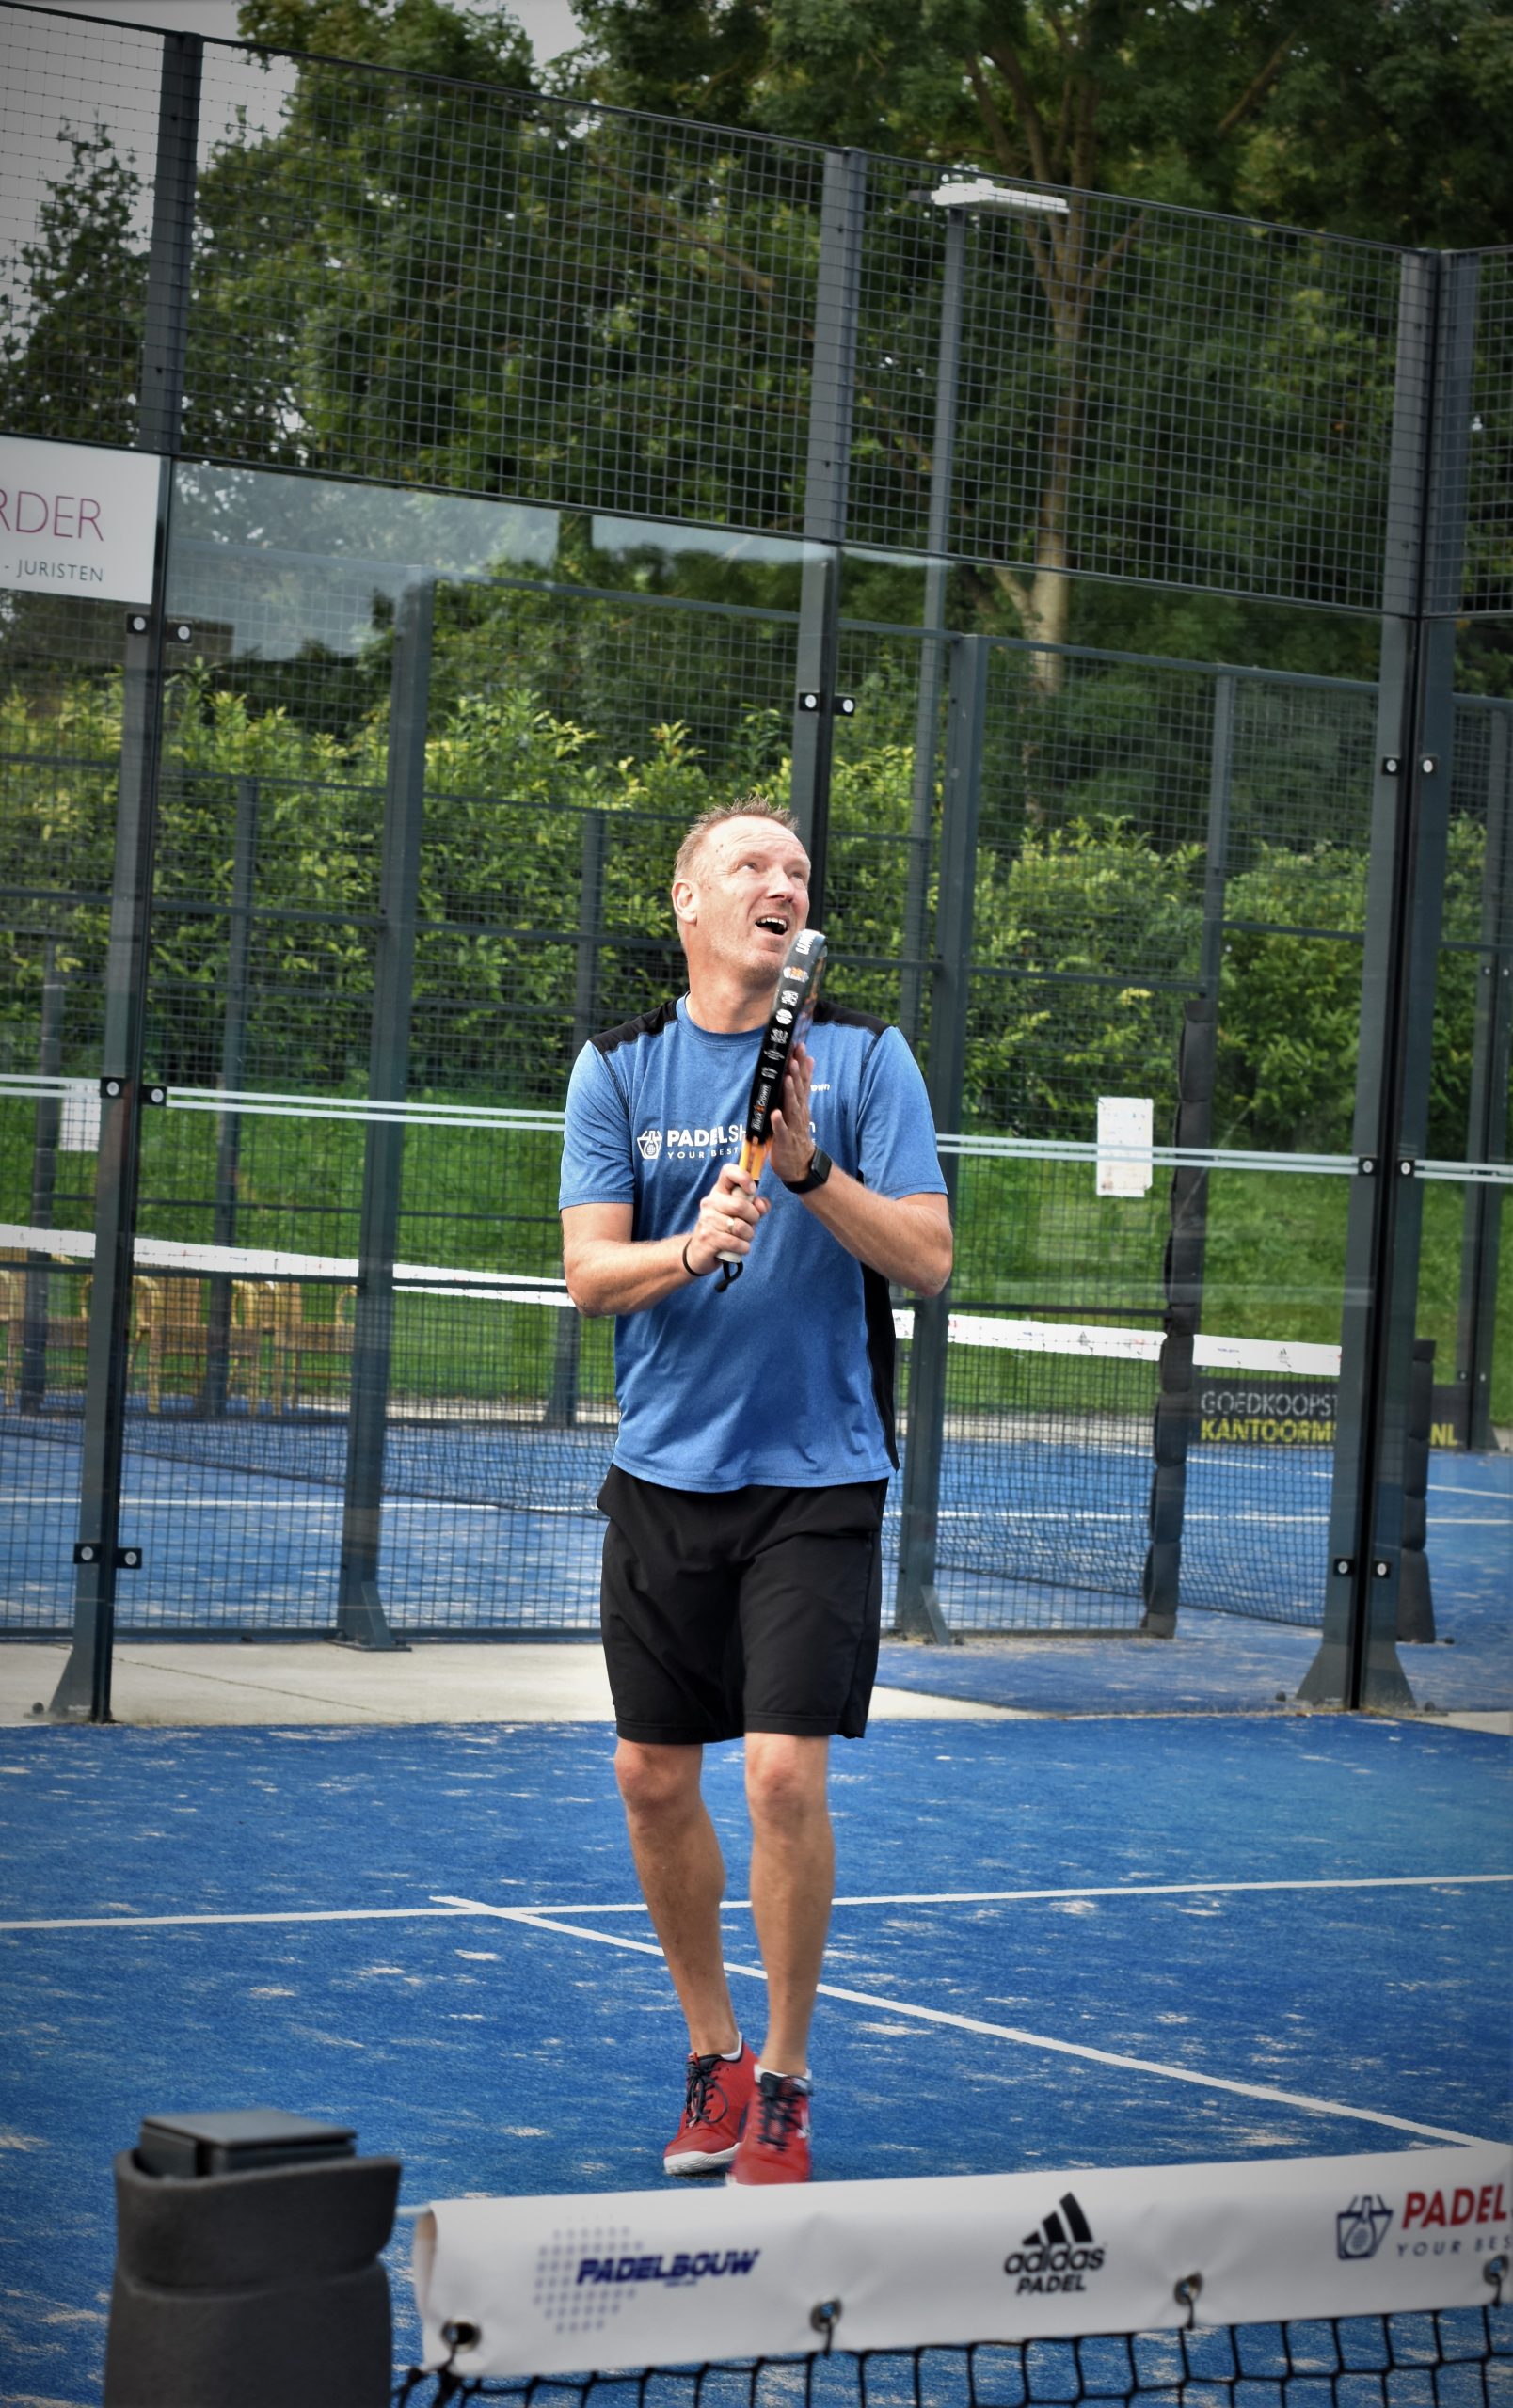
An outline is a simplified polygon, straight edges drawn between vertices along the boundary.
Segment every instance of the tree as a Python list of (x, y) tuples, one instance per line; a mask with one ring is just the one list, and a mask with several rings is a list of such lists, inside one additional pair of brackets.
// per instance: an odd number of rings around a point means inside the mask
[(57, 130), (70, 162), (40, 204), (36, 234), (5, 263), (9, 272), (0, 292), (0, 423), (81, 443), (127, 444), (135, 438), (146, 282), (146, 252), (139, 219), (140, 180), (133, 166), (118, 157), (108, 128), (100, 121), (86, 135), (65, 122)]

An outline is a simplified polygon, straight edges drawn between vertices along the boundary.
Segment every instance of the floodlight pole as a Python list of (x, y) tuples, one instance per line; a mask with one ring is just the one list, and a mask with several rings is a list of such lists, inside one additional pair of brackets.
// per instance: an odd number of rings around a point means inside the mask
[[(979, 815), (991, 640), (959, 636), (950, 642), (950, 686), (935, 956), (932, 970), (927, 1084), (936, 1130), (957, 1131), (963, 1117), (974, 922)], [(949, 1308), (948, 1289), (916, 1304), (911, 1349), (894, 1631), (941, 1643), (952, 1643), (936, 1588), (939, 1498), (946, 1413)], [(954, 1218), (960, 1157), (952, 1153), (943, 1166)]]
[(929, 493), (923, 626), (916, 715), (900, 985), (900, 1024), (910, 1044), (916, 1049), (921, 1040), (928, 982), (928, 904), (934, 798), (934, 773), (942, 693), (947, 674), (946, 642), (948, 564), (966, 254), (966, 213), (957, 207), (947, 211), (940, 332), (937, 349), (936, 402)]
[(1416, 1171), (1426, 1143), (1434, 1008), (1447, 849), (1454, 721), (1454, 663), (1465, 530), (1477, 256), (1411, 253), (1403, 259), (1383, 592), (1382, 642), (1352, 1151), (1358, 1160), (1348, 1205), (1341, 1365), (1322, 1642), (1298, 1693), (1301, 1702), (1394, 1710), (1414, 1702), (1396, 1653), (1406, 1463), (1423, 1218), (1423, 1186)]
[(809, 918), (812, 926), (824, 927), (829, 836), (830, 788), (837, 698), (841, 549), (845, 538), (853, 406), (862, 231), (866, 206), (868, 162), (865, 152), (835, 149), (825, 153), (821, 204), (820, 259), (816, 284), (804, 521), (804, 547), (795, 663), (797, 679), (792, 733), (791, 802), (811, 863)]

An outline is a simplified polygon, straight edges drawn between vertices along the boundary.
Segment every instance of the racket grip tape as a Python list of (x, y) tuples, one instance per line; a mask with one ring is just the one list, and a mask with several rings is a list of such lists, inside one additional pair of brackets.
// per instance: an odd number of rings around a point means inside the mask
[[(737, 1166), (759, 1181), (769, 1150), (768, 1143), (753, 1140), (749, 1136), (743, 1140)], [(722, 1266), (722, 1273), (715, 1292), (720, 1294), (741, 1275), (744, 1260), (740, 1255), (722, 1253), (717, 1258)]]

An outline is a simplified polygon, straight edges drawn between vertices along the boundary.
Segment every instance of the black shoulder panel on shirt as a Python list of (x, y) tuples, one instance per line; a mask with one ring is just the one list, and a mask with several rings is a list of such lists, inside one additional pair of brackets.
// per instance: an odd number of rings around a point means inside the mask
[(633, 1043), (643, 1037), (657, 1036), (677, 1023), (677, 999), (663, 1002), (653, 1009), (592, 1038), (591, 1044), (606, 1058), (624, 1045)]
[(888, 1023), (876, 1016), (839, 1005), (821, 996), (815, 1008), (814, 1019), (819, 1023), (830, 1022), (844, 1026), (855, 1026), (867, 1028), (878, 1036), (885, 1033)]
[(862, 1028), (871, 1032), (872, 1042), (865, 1051), (863, 1068), (869, 1061), (877, 1043), (887, 1031), (888, 1023), (876, 1016), (839, 1005), (821, 997), (816, 1006), (814, 1016), (816, 1023)]

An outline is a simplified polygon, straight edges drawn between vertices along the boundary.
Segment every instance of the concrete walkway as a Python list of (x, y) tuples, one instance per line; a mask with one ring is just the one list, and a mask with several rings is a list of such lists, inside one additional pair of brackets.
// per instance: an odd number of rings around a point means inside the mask
[[(143, 1726), (610, 1722), (613, 1714), (597, 1642), (420, 1643), (406, 1652), (378, 1656), (317, 1640), (293, 1643), (119, 1642), (115, 1653), (112, 1715), (118, 1723)], [(0, 1645), (0, 1725), (42, 1724), (68, 1655), (62, 1643), (19, 1642)], [(896, 1687), (879, 1687), (871, 1703), (873, 1719), (1047, 1719), (1031, 1711)], [(1454, 1712), (1432, 1719), (1513, 1735), (1513, 1718), (1505, 1712)]]
[[(318, 1640), (294, 1643), (120, 1642), (116, 1648), (112, 1691), (113, 1719), (135, 1725), (394, 1724), (488, 1722), (611, 1721), (613, 1714), (597, 1642), (422, 1643), (405, 1653), (374, 1655)], [(68, 1654), (62, 1644), (21, 1642), (0, 1646), (0, 1725), (40, 1721), (57, 1686)], [(1019, 1710), (890, 1688), (874, 1693), (874, 1718), (1026, 1719)]]

